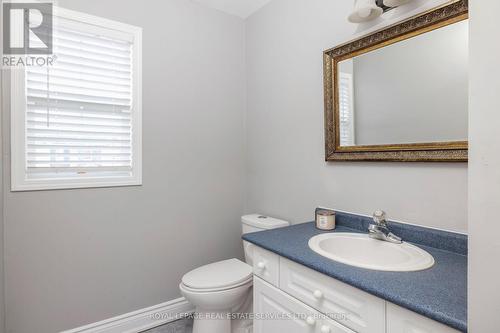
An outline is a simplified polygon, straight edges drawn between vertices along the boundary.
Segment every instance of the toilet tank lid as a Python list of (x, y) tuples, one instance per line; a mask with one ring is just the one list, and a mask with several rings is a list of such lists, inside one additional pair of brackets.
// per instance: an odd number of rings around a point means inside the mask
[(242, 217), (242, 223), (246, 224), (246, 225), (265, 230), (279, 228), (291, 225), (289, 222), (285, 221), (259, 214), (249, 214), (251, 215), (246, 215)]

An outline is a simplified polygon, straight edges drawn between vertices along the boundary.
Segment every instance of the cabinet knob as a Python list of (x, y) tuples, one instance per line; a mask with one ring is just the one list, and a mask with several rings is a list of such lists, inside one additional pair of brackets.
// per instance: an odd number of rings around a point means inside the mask
[(320, 330), (321, 332), (322, 333), (329, 333), (331, 332), (331, 328), (329, 326), (323, 325)]
[(257, 267), (261, 270), (263, 270), (266, 266), (267, 265), (263, 262), (258, 262)]
[(313, 293), (314, 298), (316, 298), (318, 300), (323, 298), (323, 293), (319, 290), (315, 290)]
[(311, 326), (315, 325), (316, 324), (316, 320), (312, 317), (310, 316), (306, 318), (306, 323)]

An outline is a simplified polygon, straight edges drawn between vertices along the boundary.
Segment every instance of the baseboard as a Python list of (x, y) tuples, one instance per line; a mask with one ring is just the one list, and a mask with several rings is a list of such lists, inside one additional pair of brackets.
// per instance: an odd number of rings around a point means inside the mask
[(61, 332), (62, 333), (137, 333), (180, 319), (184, 315), (194, 313), (194, 307), (183, 298), (180, 298), (175, 300), (132, 312), (102, 321), (77, 328)]

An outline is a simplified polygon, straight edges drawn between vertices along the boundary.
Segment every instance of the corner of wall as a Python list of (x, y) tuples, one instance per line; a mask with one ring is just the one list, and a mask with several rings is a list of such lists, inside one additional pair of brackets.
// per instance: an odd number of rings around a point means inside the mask
[(497, 96), (500, 85), (500, 45), (491, 42), (498, 37), (500, 24), (494, 14), (500, 9), (500, 3), (496, 1), (488, 1), (472, 0), (470, 4), (470, 97), (469, 106), (470, 128), (469, 173), (468, 178), (469, 182), (468, 223), (469, 228), (468, 315), (468, 332), (491, 332), (498, 331), (500, 320), (498, 313), (500, 295), (498, 284), (499, 265), (495, 263), (500, 254), (500, 242), (496, 232), (500, 194), (499, 184), (500, 180), (500, 157), (498, 153), (500, 138), (498, 131), (500, 102)]

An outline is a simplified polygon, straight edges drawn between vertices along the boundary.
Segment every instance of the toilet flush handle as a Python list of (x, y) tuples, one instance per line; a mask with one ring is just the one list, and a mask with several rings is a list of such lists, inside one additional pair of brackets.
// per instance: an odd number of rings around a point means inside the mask
[(259, 262), (258, 261), (257, 268), (261, 270), (262, 270), (266, 268), (266, 266), (265, 262), (261, 262), (263, 261)]

